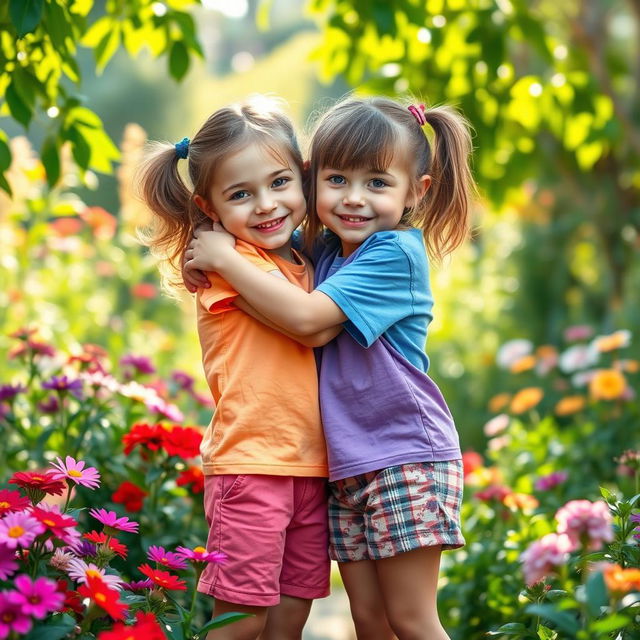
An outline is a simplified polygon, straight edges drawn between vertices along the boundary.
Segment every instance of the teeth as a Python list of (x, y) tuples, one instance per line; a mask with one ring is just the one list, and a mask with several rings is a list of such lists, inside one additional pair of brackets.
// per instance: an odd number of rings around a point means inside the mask
[(267, 229), (272, 227), (275, 226), (281, 222), (283, 218), (279, 218), (269, 222), (257, 225), (257, 228), (262, 229)]
[(367, 218), (351, 216), (341, 216), (345, 221), (354, 222), (362, 222), (367, 220)]

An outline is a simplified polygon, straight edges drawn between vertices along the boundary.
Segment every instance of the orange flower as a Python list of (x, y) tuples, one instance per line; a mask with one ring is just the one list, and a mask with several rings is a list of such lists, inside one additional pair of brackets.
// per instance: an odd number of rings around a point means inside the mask
[(619, 330), (607, 336), (600, 336), (594, 340), (594, 347), (600, 352), (610, 352), (628, 346), (630, 343), (631, 333), (627, 330)]
[(510, 367), (510, 371), (513, 373), (519, 373), (533, 369), (535, 367), (537, 360), (534, 355), (527, 355), (520, 358), (513, 363)]
[(59, 236), (64, 237), (76, 235), (82, 228), (82, 223), (77, 217), (61, 217), (49, 223), (49, 225), (54, 232)]
[(603, 569), (603, 574), (606, 585), (610, 592), (618, 594), (625, 594), (631, 591), (640, 591), (640, 569), (634, 568), (624, 569), (616, 564), (609, 564)]
[(582, 410), (586, 404), (586, 399), (581, 395), (573, 395), (562, 398), (555, 406), (555, 413), (559, 416), (566, 416), (574, 414)]
[(110, 239), (114, 236), (117, 224), (116, 218), (102, 207), (88, 207), (79, 214), (82, 219), (92, 228), (94, 234), (97, 238)]
[(552, 359), (557, 357), (558, 353), (556, 347), (552, 345), (540, 345), (536, 350), (536, 355), (541, 359)]
[(513, 398), (510, 405), (511, 412), (515, 414), (521, 414), (534, 408), (542, 400), (544, 393), (542, 389), (538, 387), (529, 387), (519, 391)]
[(490, 412), (496, 413), (500, 411), (509, 404), (511, 399), (511, 395), (507, 393), (501, 393), (494, 396), (489, 400), (488, 404), (488, 408)]
[(624, 393), (626, 389), (626, 380), (621, 372), (611, 369), (597, 371), (592, 378), (589, 385), (589, 390), (592, 397), (597, 400), (614, 400), (621, 397)]
[(627, 359), (625, 360), (619, 360), (613, 364), (617, 370), (629, 373), (637, 373), (640, 369), (640, 362), (636, 360)]
[(157, 297), (157, 289), (155, 285), (151, 283), (142, 282), (136, 284), (132, 286), (131, 291), (132, 295), (137, 298), (144, 299), (151, 299)]
[(539, 501), (534, 496), (523, 493), (511, 493), (504, 497), (503, 504), (512, 510), (532, 511), (539, 506)]

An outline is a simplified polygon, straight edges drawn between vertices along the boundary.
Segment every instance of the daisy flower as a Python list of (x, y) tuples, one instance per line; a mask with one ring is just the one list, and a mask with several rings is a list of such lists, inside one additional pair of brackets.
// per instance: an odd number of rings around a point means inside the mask
[(0, 544), (0, 580), (7, 580), (18, 568), (18, 564), (15, 559), (15, 552), (7, 546), (3, 544)]
[(158, 546), (151, 545), (147, 552), (147, 556), (150, 561), (160, 564), (174, 570), (186, 568), (187, 564), (183, 556), (179, 554), (165, 551), (164, 547)]
[(54, 472), (50, 471), (42, 472), (15, 472), (9, 480), (9, 482), (25, 489), (31, 501), (35, 504), (41, 501), (45, 494), (52, 495), (63, 495), (65, 488), (65, 484), (54, 476)]
[(54, 551), (53, 555), (49, 561), (50, 566), (61, 571), (66, 571), (68, 568), (71, 561), (76, 557), (71, 553), (60, 548), (59, 548)]
[(27, 508), (30, 504), (28, 498), (22, 496), (19, 491), (2, 489), (0, 491), (0, 516), (2, 516), (8, 512), (21, 511)]
[(147, 564), (143, 564), (138, 567), (138, 569), (158, 586), (164, 589), (171, 590), (186, 590), (186, 582), (166, 571), (154, 569)]
[(99, 509), (90, 509), (89, 514), (102, 523), (105, 527), (105, 532), (114, 535), (115, 531), (134, 532), (134, 533), (138, 531), (138, 522), (130, 521), (128, 517), (120, 517), (119, 519), (114, 511), (108, 511), (101, 508)]
[(93, 467), (89, 467), (85, 469), (85, 461), (76, 461), (72, 456), (67, 456), (64, 463), (60, 457), (56, 457), (56, 462), (50, 464), (58, 471), (53, 474), (57, 479), (66, 478), (78, 484), (92, 489), (100, 486), (99, 480), (100, 476), (99, 472)]
[(137, 591), (152, 588), (154, 585), (153, 581), (149, 579), (138, 581), (132, 581), (121, 584), (123, 588), (130, 591)]
[(15, 512), (7, 514), (0, 522), (0, 542), (11, 549), (18, 547), (28, 548), (36, 537), (44, 531), (45, 527), (35, 518), (28, 513), (24, 512)]
[(98, 640), (127, 640), (131, 638), (143, 638), (146, 640), (165, 640), (166, 637), (163, 631), (153, 613), (146, 613), (139, 611), (136, 614), (136, 622), (132, 625), (126, 625), (122, 623), (116, 623), (112, 630), (102, 631), (98, 636)]
[(227, 557), (223, 552), (208, 552), (204, 547), (198, 546), (193, 549), (194, 550), (185, 547), (179, 546), (176, 550), (178, 554), (179, 554), (185, 558), (194, 562), (207, 563), (221, 563), (225, 561)]
[(128, 607), (127, 605), (119, 601), (119, 592), (111, 588), (103, 581), (101, 577), (94, 575), (88, 575), (85, 583), (78, 588), (78, 593), (83, 597), (89, 598), (96, 604), (105, 611), (115, 620), (124, 620)]
[(11, 597), (11, 592), (0, 591), (0, 638), (6, 638), (14, 631), (21, 635), (27, 633), (32, 628), (32, 622), (30, 618), (22, 612), (22, 608), (19, 604), (12, 601)]
[(40, 619), (44, 618), (50, 612), (58, 611), (62, 606), (64, 602), (64, 595), (57, 590), (57, 585), (54, 581), (42, 576), (33, 580), (27, 575), (22, 574), (15, 579), (14, 585), (17, 590), (10, 595), (11, 600), (15, 603), (21, 605), (22, 613)]
[(89, 533), (85, 533), (83, 537), (93, 543), (103, 545), (107, 545), (110, 550), (119, 555), (124, 559), (127, 555), (128, 550), (126, 546), (113, 537), (109, 536), (103, 532), (99, 533), (94, 530)]
[(92, 563), (88, 563), (79, 558), (74, 558), (69, 563), (67, 570), (68, 575), (77, 582), (86, 583), (88, 578), (92, 576), (98, 577), (111, 588), (119, 589), (121, 585), (122, 581), (119, 576), (111, 574), (106, 574), (105, 570)]
[(42, 507), (35, 507), (31, 510), (31, 514), (49, 531), (57, 538), (61, 540), (68, 545), (74, 544), (80, 537), (80, 533), (74, 528), (78, 524), (75, 519), (67, 515), (63, 515), (57, 505), (46, 505)]

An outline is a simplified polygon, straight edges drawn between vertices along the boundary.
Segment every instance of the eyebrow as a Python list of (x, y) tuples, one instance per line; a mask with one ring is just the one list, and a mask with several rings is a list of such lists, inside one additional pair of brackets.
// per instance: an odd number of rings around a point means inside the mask
[[(229, 186), (222, 190), (223, 195), (228, 191), (238, 189), (238, 188), (248, 186), (249, 182), (245, 181), (245, 182), (236, 183)], [(283, 173), (288, 172), (292, 172), (292, 169), (287, 167), (273, 172), (267, 176), (267, 179), (272, 179)]]
[[(393, 174), (381, 169), (370, 168), (366, 168), (365, 171), (370, 174), (383, 175), (392, 178), (394, 177)], [(336, 169), (332, 167), (324, 167), (319, 170), (322, 172), (331, 172), (340, 173), (350, 170), (348, 169)]]

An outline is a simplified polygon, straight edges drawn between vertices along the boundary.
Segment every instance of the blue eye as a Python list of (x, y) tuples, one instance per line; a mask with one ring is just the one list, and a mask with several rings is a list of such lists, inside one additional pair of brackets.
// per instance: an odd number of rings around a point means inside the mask
[(279, 177), (274, 180), (271, 187), (276, 188), (281, 187), (288, 183), (290, 179), (286, 177)]
[(245, 190), (241, 190), (243, 191), (238, 191), (233, 193), (230, 197), (229, 199), (232, 200), (237, 200), (244, 199), (249, 196), (249, 193)]
[(375, 189), (379, 189), (383, 188), (388, 185), (387, 184), (384, 180), (377, 178), (371, 180), (371, 186)]
[(329, 176), (328, 181), (332, 184), (341, 185), (346, 183), (346, 181), (344, 177), (339, 175), (333, 175)]

